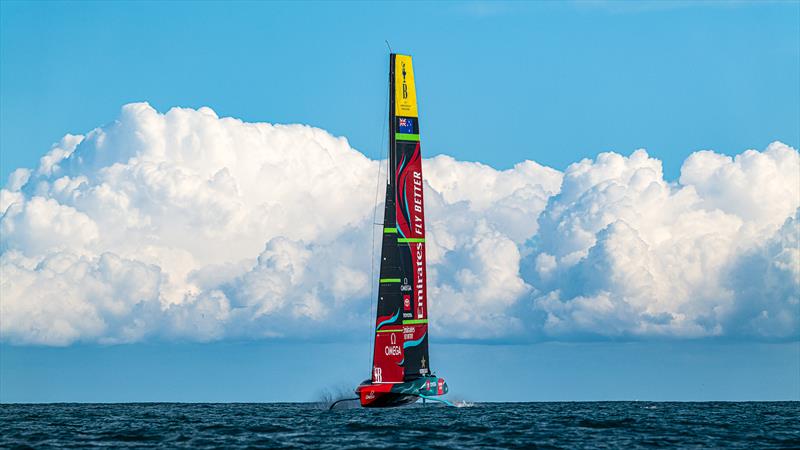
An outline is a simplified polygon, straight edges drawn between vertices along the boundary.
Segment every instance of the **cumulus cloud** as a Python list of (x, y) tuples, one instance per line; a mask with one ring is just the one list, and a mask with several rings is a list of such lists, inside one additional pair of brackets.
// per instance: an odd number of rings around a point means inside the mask
[(542, 331), (549, 335), (651, 336), (656, 335), (694, 337), (738, 335), (797, 337), (799, 309), (796, 212), (800, 204), (800, 158), (796, 150), (775, 142), (763, 152), (749, 150), (733, 158), (706, 151), (694, 153), (684, 163), (678, 184), (664, 181), (660, 162), (641, 149), (626, 157), (613, 153), (601, 153), (594, 161), (584, 160), (567, 168), (560, 193), (552, 198), (540, 219), (540, 229), (527, 258), (528, 281), (537, 288), (532, 307), (546, 313)]
[[(313, 338), (323, 335), (366, 336), (372, 322), (370, 311), (373, 218), (376, 174), (386, 166), (351, 148), (347, 140), (310, 126), (251, 123), (219, 117), (210, 109), (174, 108), (163, 114), (144, 103), (125, 105), (117, 121), (79, 136), (67, 135), (40, 159), (38, 168), (13, 170), (0, 196), (0, 339), (17, 344), (67, 345), (76, 342), (119, 343), (151, 339), (212, 340), (231, 338)], [(531, 338), (747, 336), (757, 338), (797, 338), (800, 277), (797, 210), (800, 205), (800, 157), (795, 149), (775, 142), (763, 151), (749, 150), (733, 158), (708, 151), (694, 153), (685, 161), (679, 181), (665, 182), (659, 162), (641, 149), (627, 156), (609, 153), (573, 164), (563, 173), (527, 160), (505, 171), (444, 156), (424, 160), (431, 306), (435, 336), (445, 339), (527, 339)]]

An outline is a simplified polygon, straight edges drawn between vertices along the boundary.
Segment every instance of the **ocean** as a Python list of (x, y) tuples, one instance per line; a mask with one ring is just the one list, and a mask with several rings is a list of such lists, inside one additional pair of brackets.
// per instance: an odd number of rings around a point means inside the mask
[(479, 403), (450, 407), (417, 405), (394, 409), (376, 409), (346, 408), (329, 411), (317, 404), (190, 404), (168, 403), (115, 404), (0, 404), (0, 448), (88, 447), (239, 448), (413, 448), (436, 449), (471, 448), (644, 448), (667, 447), (690, 448), (800, 448), (800, 402), (571, 402), (549, 403)]

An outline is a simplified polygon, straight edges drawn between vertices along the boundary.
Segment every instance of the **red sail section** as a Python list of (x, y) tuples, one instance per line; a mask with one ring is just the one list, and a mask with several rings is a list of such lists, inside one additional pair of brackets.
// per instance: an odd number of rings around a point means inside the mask
[(376, 334), (375, 340), (372, 381), (375, 383), (393, 383), (402, 382), (404, 374), (402, 364), (403, 360), (402, 333), (402, 327), (394, 327), (379, 330)]
[(423, 188), (420, 147), (419, 142), (414, 142), (413, 151), (410, 155), (403, 155), (409, 157), (408, 161), (400, 161), (397, 176), (398, 195), (396, 212), (398, 233), (398, 243), (407, 244), (411, 255), (411, 267), (404, 267), (407, 275), (411, 275), (410, 283), (413, 290), (412, 309), (412, 321), (427, 319), (427, 302), (424, 211)]
[[(409, 297), (408, 308), (404, 299), (403, 327), (405, 380), (413, 379), (430, 373), (428, 348), (426, 255), (423, 186), (420, 145), (416, 132), (416, 140), (397, 141), (398, 161), (396, 176), (398, 191), (396, 209), (396, 222), (403, 280), (402, 288), (408, 289), (403, 293)], [(415, 119), (410, 119), (415, 131), (419, 130)]]

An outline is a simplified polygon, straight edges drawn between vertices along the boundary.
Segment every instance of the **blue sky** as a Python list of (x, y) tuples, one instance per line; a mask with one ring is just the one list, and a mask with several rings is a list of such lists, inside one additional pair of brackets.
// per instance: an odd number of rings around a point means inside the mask
[(2, 177), (17, 167), (33, 167), (42, 153), (67, 132), (83, 133), (110, 120), (124, 103), (147, 100), (161, 112), (173, 106), (211, 106), (218, 114), (250, 121), (312, 124), (348, 138), (355, 148), (374, 156), (379, 146), (385, 97), (386, 39), (399, 51), (413, 54), (420, 77), (419, 87), (427, 154), (443, 153), (505, 169), (526, 158), (563, 170), (569, 163), (610, 149), (626, 154), (642, 146), (664, 162), (667, 178), (676, 178), (684, 157), (700, 148), (733, 154), (778, 140), (796, 147), (800, 141), (798, 6), (797, 2), (725, 2), (624, 4), (620, 2), (564, 3), (394, 3), (374, 5), (359, 3), (219, 3), (55, 2), (23, 3), (3, 2), (0, 81), (2, 89)]
[[(383, 154), (388, 39), (395, 51), (413, 54), (426, 156), (447, 154), (459, 161), (477, 161), (503, 171), (526, 159), (563, 171), (571, 164), (609, 150), (626, 155), (645, 147), (653, 159), (614, 161), (645, 170), (662, 161), (666, 180), (675, 181), (686, 158), (702, 148), (733, 156), (749, 148), (763, 150), (774, 140), (796, 148), (800, 142), (800, 3), (794, 2), (608, 2), (518, 3), (279, 3), (1, 2), (0, 7), (0, 176), (5, 180), (18, 167), (36, 168), (42, 156), (67, 133), (82, 134), (102, 125), (112, 138), (116, 119), (137, 132), (147, 129), (148, 109), (129, 114), (119, 109), (130, 102), (147, 102), (161, 114), (173, 107), (211, 107), (219, 115), (255, 122), (308, 124), (347, 138), (351, 146), (374, 159)], [(776, 242), (791, 242), (793, 203), (780, 193), (787, 182), (747, 195), (717, 188), (718, 177), (694, 177), (691, 184), (707, 204), (716, 203), (727, 214), (749, 207), (710, 227), (708, 243), (739, 238), (722, 228), (737, 220), (771, 230), (739, 257), (718, 265), (735, 267), (726, 288), (741, 293), (741, 307), (724, 326), (737, 330), (718, 339), (703, 339), (717, 323), (700, 313), (692, 328), (636, 335), (618, 316), (601, 317), (585, 328), (543, 328), (532, 334), (433, 339), (432, 359), (456, 397), (479, 401), (550, 400), (800, 400), (800, 343), (797, 339), (798, 311), (789, 309), (787, 329), (735, 321), (762, 307), (775, 317), (787, 316), (775, 298), (798, 291), (772, 271), (767, 282), (746, 277), (787, 255)], [(357, 383), (368, 375), (369, 345), (360, 333), (325, 327), (335, 339), (301, 333), (278, 341), (227, 331), (223, 339), (158, 328), (149, 338), (115, 346), (95, 337), (69, 339), (66, 346), (0, 344), (0, 401), (313, 401), (321, 389)], [(598, 286), (623, 292), (637, 280), (592, 279), (579, 271), (603, 266), (627, 231), (603, 227), (591, 231), (598, 243), (588, 262), (563, 278), (585, 284), (564, 288), (538, 268), (550, 257), (558, 257), (564, 222), (550, 215), (536, 237), (516, 215), (496, 228), (512, 238), (491, 242), (499, 258), (510, 239), (523, 256), (510, 256), (528, 287), (511, 288), (508, 279), (498, 280), (498, 290), (520, 299), (505, 313), (525, 321), (543, 321), (542, 314), (524, 311), (535, 292), (555, 295), (572, 290), (579, 299)], [(481, 269), (464, 245), (448, 256), (452, 270), (439, 269), (441, 280), (458, 279), (459, 268)], [(0, 248), (4, 251), (37, 246), (36, 233), (17, 235), (11, 230)], [(294, 255), (265, 233), (251, 256)], [(97, 227), (64, 228), (66, 236), (108, 230), (96, 216)], [(69, 247), (80, 255), (117, 251), (118, 247)], [(469, 222), (490, 214), (449, 205)], [(215, 278), (235, 269), (230, 266), (205, 266), (201, 272)], [(547, 191), (550, 175), (538, 171), (536, 189)], [(542, 204), (565, 202), (554, 190), (543, 197)], [(446, 173), (450, 165), (431, 162), (431, 173)], [(698, 167), (713, 166), (703, 155), (691, 160)], [(697, 288), (697, 305), (714, 295)], [(368, 235), (356, 230), (343, 245)], [(608, 262), (608, 273), (630, 270)], [(460, 193), (437, 188), (443, 198)], [(316, 252), (336, 252), (317, 242)], [(102, 146), (86, 143), (86, 153)], [(722, 253), (716, 246), (703, 257)], [(660, 317), (645, 324), (658, 328)], [(188, 324), (203, 331), (207, 323)], [(680, 260), (669, 267), (692, 265)], [(487, 378), (495, 388), (485, 391)]]

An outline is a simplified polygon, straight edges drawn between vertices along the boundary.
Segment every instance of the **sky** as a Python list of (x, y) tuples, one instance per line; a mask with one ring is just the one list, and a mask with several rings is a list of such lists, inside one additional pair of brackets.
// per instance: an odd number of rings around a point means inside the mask
[[(800, 400), (800, 153), (800, 2), (697, 2), (383, 3), (252, 3), (2, 2), (0, 10), (0, 401), (313, 401), (323, 389), (354, 385), (369, 374), (372, 222), (385, 144), (387, 47), (413, 55), (423, 140), (433, 367), (448, 380), (452, 395), (473, 401), (578, 400)], [(486, 391), (486, 379), (504, 385)]]
[(18, 167), (34, 167), (42, 152), (68, 132), (79, 134), (111, 121), (122, 104), (146, 100), (161, 112), (174, 106), (213, 108), (218, 114), (255, 122), (311, 124), (348, 138), (353, 147), (374, 156), (380, 148), (385, 92), (387, 39), (396, 51), (410, 53), (423, 76), (419, 87), (427, 155), (444, 154), (505, 169), (525, 158), (562, 170), (571, 163), (610, 149), (625, 154), (642, 147), (664, 162), (667, 179), (676, 179), (683, 158), (702, 148), (732, 155), (779, 140), (795, 147), (800, 140), (798, 8), (797, 2), (701, 2), (697, 4), (666, 2), (626, 5), (621, 2), (561, 3), (394, 3), (374, 5), (359, 3), (241, 3), (234, 6), (212, 2), (154, 2), (143, 6), (137, 2), (3, 2), (0, 82), (2, 86), (2, 178)]

